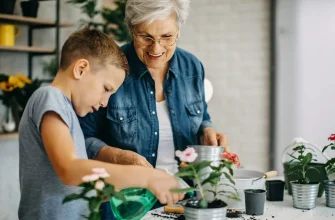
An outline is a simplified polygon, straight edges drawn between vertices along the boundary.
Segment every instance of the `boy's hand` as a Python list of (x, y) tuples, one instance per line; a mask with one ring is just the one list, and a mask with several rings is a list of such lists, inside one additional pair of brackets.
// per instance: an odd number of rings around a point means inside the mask
[(147, 188), (157, 197), (160, 202), (160, 203), (165, 204), (172, 205), (176, 203), (184, 198), (184, 193), (173, 193), (169, 190), (173, 189), (180, 188), (180, 187), (175, 177), (169, 174), (164, 171), (156, 169), (152, 169), (152, 171), (149, 175), (148, 183), (148, 187)]
[(146, 159), (146, 158), (132, 151), (126, 150), (121, 150), (119, 153), (117, 159), (116, 157), (117, 163), (117, 164), (130, 165), (136, 165), (153, 168), (153, 167)]

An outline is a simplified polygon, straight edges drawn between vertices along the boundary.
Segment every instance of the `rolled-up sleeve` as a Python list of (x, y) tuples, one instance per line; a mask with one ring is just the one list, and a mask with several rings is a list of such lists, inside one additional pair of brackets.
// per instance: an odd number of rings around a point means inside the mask
[(98, 130), (98, 126), (104, 126), (100, 123), (100, 117), (103, 117), (102, 116), (101, 112), (94, 112), (96, 113), (91, 113), (87, 115), (84, 117), (78, 117), (83, 133), (85, 138), (85, 142), (87, 154), (89, 159), (95, 159), (95, 158), (101, 149), (103, 147), (108, 145), (105, 142), (100, 139), (99, 139), (97, 134), (99, 129)]

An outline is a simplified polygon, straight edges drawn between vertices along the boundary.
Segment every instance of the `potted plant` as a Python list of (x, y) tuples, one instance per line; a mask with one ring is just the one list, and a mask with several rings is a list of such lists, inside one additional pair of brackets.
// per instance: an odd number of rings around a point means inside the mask
[(22, 1), (20, 2), (22, 13), (23, 16), (32, 17), (37, 17), (37, 15), (39, 4), (38, 0), (31, 0), (27, 1)]
[(288, 194), (292, 196), (292, 188), (291, 181), (299, 180), (303, 178), (301, 172), (292, 172), (296, 168), (294, 165), (300, 162), (296, 160), (292, 161), (292, 157), (289, 155), (292, 154), (298, 157), (300, 152), (293, 150), (298, 146), (304, 146), (307, 151), (305, 152), (310, 152), (314, 155), (312, 161), (306, 165), (306, 169), (312, 167), (306, 174), (306, 178), (313, 182), (320, 182), (319, 190), (318, 193), (318, 197), (322, 197), (324, 190), (325, 185), (323, 180), (329, 180), (325, 169), (325, 165), (328, 159), (325, 156), (320, 149), (300, 137), (296, 137), (288, 147), (283, 151), (282, 158), (284, 170), (285, 185), (288, 190)]
[(3, 14), (13, 14), (16, 1), (17, 0), (0, 0), (0, 13)]
[(315, 207), (315, 203), (317, 196), (320, 183), (318, 182), (314, 182), (310, 181), (306, 174), (311, 170), (315, 170), (319, 172), (316, 168), (307, 166), (313, 161), (313, 155), (311, 152), (306, 153), (306, 148), (303, 144), (296, 146), (293, 151), (289, 156), (293, 159), (289, 163), (291, 166), (291, 171), (288, 175), (296, 174), (297, 173), (301, 174), (301, 178), (297, 180), (291, 182), (292, 187), (293, 203), (293, 207), (301, 209), (311, 209)]
[(5, 107), (7, 108), (6, 114), (5, 121), (2, 125), (4, 132), (12, 132), (15, 128), (18, 129), (19, 122), (22, 114), (27, 102), (32, 94), (41, 84), (39, 80), (32, 81), (27, 77), (21, 74), (16, 74), (15, 76), (11, 76), (3, 74), (0, 74), (0, 89), (2, 90), (2, 94), (0, 94), (0, 99)]
[[(233, 162), (239, 163), (239, 160), (236, 160), (236, 156), (226, 153), (221, 154), (221, 161), (215, 165), (212, 165), (212, 161), (205, 160), (199, 161), (195, 161), (198, 155), (193, 147), (189, 147), (184, 151), (176, 151), (176, 156), (187, 165), (183, 167), (174, 176), (191, 179), (196, 185), (192, 187), (174, 190), (174, 192), (184, 192), (199, 191), (199, 197), (193, 200), (188, 201), (184, 207), (186, 219), (212, 219), (215, 217), (218, 219), (226, 219), (227, 206), (226, 202), (221, 199), (223, 197), (239, 200), (239, 197), (235, 188), (235, 183), (232, 178), (233, 174), (233, 170), (232, 168)], [(228, 179), (230, 183), (221, 183), (222, 176)], [(203, 185), (208, 184), (212, 185), (211, 189), (205, 189)], [(208, 200), (207, 194), (209, 193), (213, 194), (212, 200)]]
[[(325, 181), (326, 203), (326, 204), (328, 207), (335, 208), (335, 177), (334, 179), (335, 173), (335, 157), (334, 157), (330, 159), (329, 159), (326, 164), (326, 169), (328, 176), (330, 180)], [(322, 151), (323, 152), (325, 151), (330, 147), (331, 150), (335, 150), (335, 134), (332, 134), (328, 139), (331, 143), (325, 146)]]
[(114, 186), (105, 182), (104, 179), (110, 176), (104, 168), (93, 168), (93, 173), (82, 178), (83, 182), (78, 186), (82, 188), (80, 193), (76, 194), (72, 194), (67, 196), (63, 199), (63, 204), (69, 202), (80, 199), (86, 200), (88, 204), (89, 212), (88, 216), (83, 216), (89, 220), (100, 220), (101, 218), (100, 210), (100, 206), (103, 202), (111, 197), (115, 196), (119, 198), (123, 199), (122, 194), (116, 192)]

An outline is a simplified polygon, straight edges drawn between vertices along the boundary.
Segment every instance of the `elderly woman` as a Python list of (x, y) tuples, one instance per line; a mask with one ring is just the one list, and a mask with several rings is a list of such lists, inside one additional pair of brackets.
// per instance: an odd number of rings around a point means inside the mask
[[(174, 152), (178, 150), (184, 150), (186, 146), (197, 144), (227, 146), (227, 137), (213, 129), (207, 109), (204, 93), (204, 68), (201, 62), (192, 54), (176, 46), (181, 28), (188, 16), (189, 0), (128, 0), (126, 4), (126, 20), (134, 40), (121, 47), (127, 57), (130, 68), (130, 73), (120, 88), (109, 100), (107, 108), (97, 111), (81, 119), (81, 125), (85, 135), (88, 154), (91, 158), (113, 163), (126, 164), (135, 164), (154, 167), (167, 170), (174, 173), (178, 170), (178, 164)], [(100, 103), (102, 107), (104, 103)]]

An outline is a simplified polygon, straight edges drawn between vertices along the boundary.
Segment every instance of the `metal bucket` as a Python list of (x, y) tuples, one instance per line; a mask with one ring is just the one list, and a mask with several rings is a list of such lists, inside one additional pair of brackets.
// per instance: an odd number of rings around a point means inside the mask
[(325, 183), (326, 201), (326, 206), (328, 207), (335, 208), (335, 180), (331, 181), (324, 181)]
[(316, 204), (316, 200), (318, 193), (319, 185), (321, 184), (317, 183), (301, 184), (300, 185), (297, 181), (293, 181), (291, 182), (292, 188), (293, 206), (296, 208), (301, 209), (307, 209), (307, 210), (315, 208)]
[(226, 219), (227, 211), (227, 205), (226, 207), (218, 208), (209, 208), (205, 209), (197, 208), (185, 207), (184, 215), (185, 215), (186, 220), (224, 220)]
[(218, 146), (214, 146), (196, 145), (188, 146), (189, 147), (193, 147), (196, 151), (198, 155), (197, 160), (198, 161), (202, 161), (206, 160), (211, 161), (219, 161), (221, 160), (220, 156), (224, 151), (224, 147)]

